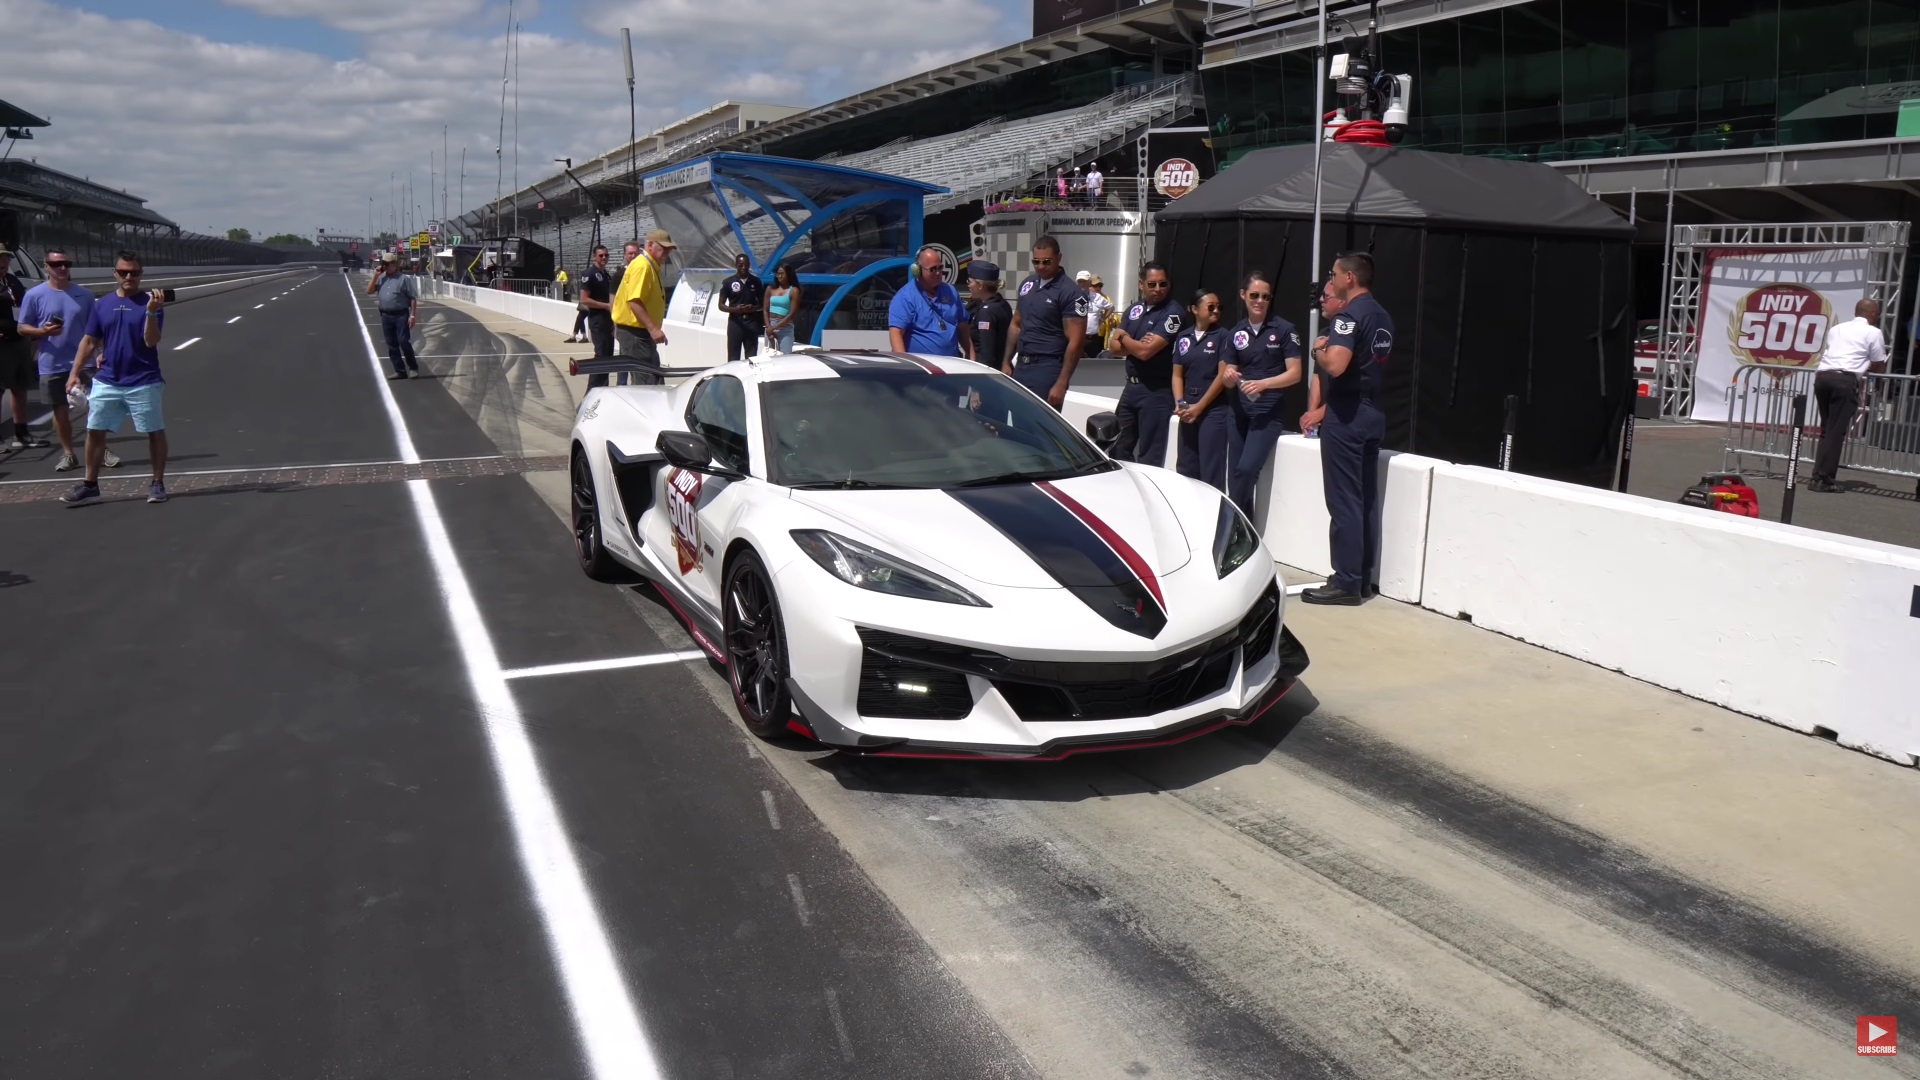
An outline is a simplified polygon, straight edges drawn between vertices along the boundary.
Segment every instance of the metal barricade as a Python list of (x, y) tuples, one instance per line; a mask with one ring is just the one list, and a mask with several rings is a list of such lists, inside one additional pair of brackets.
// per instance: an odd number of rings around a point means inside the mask
[[(1742, 365), (1728, 392), (1728, 418), (1724, 435), (1723, 468), (1737, 473), (1749, 459), (1784, 472), (1791, 453), (1794, 395), (1807, 394), (1810, 420), (1814, 426), (1820, 421), (1814, 390), (1816, 371), (1806, 368), (1769, 365)], [(1869, 374), (1863, 377), (1860, 404), (1843, 445), (1840, 467), (1885, 475), (1920, 479), (1920, 375)], [(1818, 453), (1818, 436), (1810, 429), (1801, 443), (1800, 461), (1811, 464)]]

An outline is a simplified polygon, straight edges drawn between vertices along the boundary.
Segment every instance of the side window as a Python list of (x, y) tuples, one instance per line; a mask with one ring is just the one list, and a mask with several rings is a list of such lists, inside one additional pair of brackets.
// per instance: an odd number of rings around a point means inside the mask
[(749, 461), (745, 392), (743, 384), (733, 376), (716, 376), (701, 384), (696, 390), (689, 405), (687, 418), (690, 430), (706, 439), (717, 460), (731, 468), (744, 472), (748, 471)]

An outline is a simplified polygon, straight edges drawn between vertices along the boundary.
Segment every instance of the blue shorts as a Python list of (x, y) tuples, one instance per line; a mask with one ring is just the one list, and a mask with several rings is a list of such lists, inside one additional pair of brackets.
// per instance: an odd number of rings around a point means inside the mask
[(108, 432), (117, 431), (130, 415), (136, 432), (146, 434), (163, 431), (165, 427), (162, 409), (164, 384), (159, 382), (129, 387), (110, 385), (96, 378), (89, 394), (87, 429)]

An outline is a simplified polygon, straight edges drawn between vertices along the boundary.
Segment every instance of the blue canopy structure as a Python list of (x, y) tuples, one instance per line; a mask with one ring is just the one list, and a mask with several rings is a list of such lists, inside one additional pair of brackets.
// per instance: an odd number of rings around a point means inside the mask
[(896, 176), (812, 162), (749, 154), (720, 153), (642, 176), (642, 189), (657, 224), (673, 235), (683, 270), (731, 270), (738, 255), (747, 255), (754, 273), (771, 286), (776, 268), (788, 266), (804, 290), (798, 321), (796, 339), (819, 346), (827, 330), (886, 330), (887, 303), (906, 282), (913, 256), (923, 242), (924, 199), (949, 189)]

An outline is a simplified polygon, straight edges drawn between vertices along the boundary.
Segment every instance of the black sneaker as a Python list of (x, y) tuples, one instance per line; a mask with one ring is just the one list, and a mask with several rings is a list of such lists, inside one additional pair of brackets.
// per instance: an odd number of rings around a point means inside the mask
[(101, 498), (101, 493), (97, 483), (89, 483), (82, 481), (60, 498), (62, 502), (72, 505), (84, 504)]
[(1359, 606), (1364, 602), (1364, 597), (1330, 585), (1325, 585), (1303, 591), (1300, 596), (1301, 601), (1309, 604), (1326, 605)]

